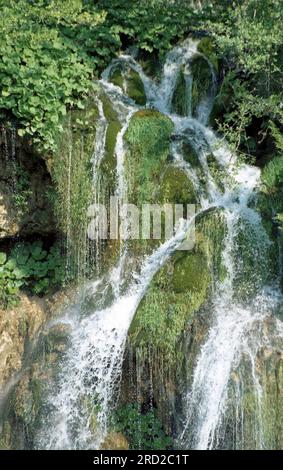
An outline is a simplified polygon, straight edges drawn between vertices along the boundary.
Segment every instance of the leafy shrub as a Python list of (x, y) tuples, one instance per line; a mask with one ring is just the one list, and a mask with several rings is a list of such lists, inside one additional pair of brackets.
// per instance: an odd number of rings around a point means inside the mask
[(0, 300), (5, 308), (16, 304), (20, 288), (24, 288), (33, 294), (42, 295), (48, 293), (50, 290), (59, 286), (63, 283), (65, 276), (65, 268), (58, 244), (54, 244), (48, 252), (44, 249), (41, 241), (37, 241), (32, 243), (19, 243), (13, 249), (9, 257), (4, 253), (0, 253)]
[(117, 431), (123, 433), (129, 441), (130, 448), (136, 450), (167, 450), (172, 444), (172, 439), (165, 434), (154, 410), (149, 411), (144, 414), (141, 413), (138, 404), (129, 404), (117, 410), (115, 417), (115, 426)]
[(5, 308), (13, 306), (17, 303), (17, 296), (20, 287), (24, 285), (24, 280), (22, 272), (16, 267), (15, 263), (11, 260), (7, 261), (6, 253), (0, 253), (0, 304)]
[[(56, 133), (61, 130), (60, 123), (61, 118), (66, 114), (66, 107), (83, 107), (82, 100), (91, 88), (92, 82), (93, 67), (90, 60), (81, 48), (62, 35), (57, 25), (60, 21), (60, 14), (63, 15), (68, 3), (76, 2), (63, 2), (65, 8), (59, 9), (59, 2), (49, 2), (49, 8), (44, 9), (46, 2), (40, 1), (30, 2), (22, 1), (6, 1), (1, 9), (0, 28), (0, 117), (4, 119), (10, 116), (16, 117), (19, 122), (18, 132), (20, 136), (32, 137), (34, 143), (40, 145), (46, 150), (54, 150)], [(79, 18), (79, 11), (73, 10), (74, 21)]]

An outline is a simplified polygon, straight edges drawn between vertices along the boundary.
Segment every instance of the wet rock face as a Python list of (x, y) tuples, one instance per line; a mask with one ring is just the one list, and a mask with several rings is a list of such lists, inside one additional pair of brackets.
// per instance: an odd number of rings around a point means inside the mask
[[(237, 449), (282, 449), (283, 443), (283, 397), (282, 393), (283, 383), (283, 370), (282, 339), (279, 335), (272, 345), (266, 337), (266, 345), (259, 348), (252, 362), (248, 352), (242, 356), (239, 366), (231, 375), (226, 415), (222, 428), (221, 438), (218, 444), (220, 448)], [(275, 319), (271, 317), (264, 325), (264, 334), (269, 335), (274, 327)]]
[(69, 343), (69, 328), (67, 324), (57, 323), (43, 331), (40, 335), (36, 346), (30, 355), (29, 365), (22, 370), (15, 382), (16, 382), (7, 395), (1, 409), (0, 448), (5, 449), (26, 449), (35, 448), (38, 442), (38, 431), (41, 421), (45, 419), (49, 412), (50, 404), (45, 401), (49, 391), (49, 384), (52, 383), (59, 369), (59, 365), (63, 359), (64, 355)]
[(18, 306), (7, 310), (0, 310), (0, 386), (3, 386), (13, 373), (20, 370), (26, 342), (27, 339), (32, 340), (46, 319), (46, 313), (43, 302), (40, 298), (29, 299), (26, 295), (22, 295), (21, 300)]
[(55, 224), (50, 202), (48, 199), (48, 192), (51, 188), (51, 179), (44, 162), (40, 157), (33, 154), (29, 149), (25, 148), (22, 142), (17, 138), (15, 129), (10, 130), (2, 128), (0, 132), (0, 238), (12, 237), (17, 235), (26, 236), (35, 233), (46, 235), (56, 232)]
[(60, 290), (54, 295), (43, 298), (39, 298), (35, 296), (29, 297), (25, 294), (21, 294), (19, 304), (12, 308), (0, 310), (0, 389), (5, 388), (6, 383), (16, 373), (20, 371), (23, 365), (26, 350), (37, 337), (44, 324), (68, 301), (69, 294)]
[(129, 450), (129, 444), (127, 440), (123, 434), (115, 432), (110, 432), (104, 441), (101, 445), (100, 449), (103, 450)]

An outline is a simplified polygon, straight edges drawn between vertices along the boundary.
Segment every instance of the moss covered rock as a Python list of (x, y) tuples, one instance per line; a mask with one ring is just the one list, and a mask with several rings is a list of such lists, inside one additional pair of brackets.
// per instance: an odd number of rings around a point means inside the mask
[(143, 83), (138, 73), (126, 64), (119, 63), (113, 70), (110, 76), (110, 81), (117, 86), (119, 86), (123, 91), (126, 94), (137, 104), (142, 106), (146, 104), (146, 96)]
[(191, 113), (191, 83), (192, 77), (185, 74), (185, 70), (183, 66), (179, 71), (172, 99), (172, 112), (182, 116), (189, 116)]
[(196, 196), (194, 188), (192, 183), (185, 171), (180, 168), (176, 167), (172, 165), (168, 164), (166, 167), (161, 179), (159, 190), (159, 199), (161, 202), (165, 202), (173, 204), (191, 204), (196, 203)]
[(159, 186), (160, 176), (167, 159), (169, 151), (170, 136), (173, 130), (173, 124), (168, 117), (154, 110), (147, 109), (139, 111), (133, 115), (126, 133), (125, 139), (128, 145), (128, 150), (125, 162), (125, 168), (127, 176), (128, 188), (128, 194), (132, 196), (130, 202), (140, 205), (145, 202), (155, 202), (155, 196)]
[(110, 195), (114, 194), (116, 181), (116, 160), (115, 149), (117, 140), (117, 136), (121, 129), (121, 124), (119, 120), (118, 115), (108, 97), (102, 93), (101, 98), (103, 105), (103, 110), (105, 117), (107, 121), (107, 126), (105, 144), (105, 153), (100, 165), (101, 187), (101, 195), (102, 199), (106, 197), (106, 201)]
[(204, 304), (208, 297), (210, 284), (212, 280), (221, 276), (221, 251), (223, 239), (225, 232), (225, 225), (221, 213), (215, 213), (211, 212), (202, 218), (196, 228), (196, 244), (193, 251), (185, 252), (179, 251), (172, 256), (155, 276), (148, 290), (137, 311), (129, 332), (129, 339), (134, 348), (146, 347), (159, 352), (163, 359), (168, 365), (176, 360), (177, 346), (188, 322), (196, 311)]
[(197, 115), (197, 109), (202, 100), (208, 96), (210, 92), (212, 81), (211, 69), (207, 61), (201, 56), (197, 55), (191, 59), (191, 73), (193, 77), (192, 90), (192, 115), (195, 116)]
[[(282, 341), (278, 336), (274, 342), (273, 346), (269, 345), (258, 349), (257, 353), (254, 359), (255, 372), (251, 375), (251, 369), (252, 365), (247, 356), (243, 356), (236, 372), (232, 373), (230, 385), (228, 405), (226, 415), (226, 423), (225, 436), (226, 448), (247, 449), (267, 449), (271, 450), (282, 449), (283, 443), (283, 374)], [(274, 327), (273, 321), (269, 321), (264, 324), (265, 333)], [(243, 391), (239, 397), (239, 390)]]
[[(197, 218), (196, 233), (196, 243), (193, 250), (175, 252), (154, 277), (146, 293), (137, 310), (129, 331), (127, 345), (127, 350), (122, 383), (121, 403), (125, 405), (130, 401), (137, 401), (142, 407), (147, 408), (152, 402), (156, 407), (157, 415), (167, 433), (171, 435), (175, 433), (177, 428), (181, 431), (182, 424), (177, 420), (181, 413), (181, 392), (185, 382), (191, 380), (191, 373), (194, 361), (207, 330), (209, 322), (204, 318), (209, 318), (209, 306), (210, 294), (213, 290), (215, 283), (224, 277), (226, 273), (222, 266), (221, 256), (226, 229), (225, 221), (222, 211), (210, 210)], [(132, 382), (128, 378), (130, 373)]]
[(199, 165), (199, 160), (198, 155), (196, 151), (189, 141), (190, 140), (185, 139), (182, 144), (183, 156), (185, 161), (186, 161), (194, 168), (199, 168), (200, 164)]

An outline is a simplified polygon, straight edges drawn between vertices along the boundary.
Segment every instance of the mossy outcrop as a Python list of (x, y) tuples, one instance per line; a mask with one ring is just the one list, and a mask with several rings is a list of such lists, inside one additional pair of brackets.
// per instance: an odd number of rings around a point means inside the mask
[(122, 433), (118, 432), (112, 432), (107, 435), (107, 436), (103, 442), (100, 447), (101, 450), (129, 450), (129, 444), (126, 438)]
[(155, 110), (145, 109), (134, 114), (130, 122), (125, 136), (125, 140), (128, 146), (128, 150), (125, 162), (125, 169), (127, 177), (128, 191), (131, 203), (138, 204), (154, 202), (159, 188), (159, 183), (161, 174), (169, 154), (169, 150), (170, 136), (173, 130), (173, 124), (169, 118)]
[(181, 116), (189, 116), (191, 113), (191, 96), (192, 76), (185, 73), (185, 68), (181, 67), (179, 71), (172, 99), (172, 112), (177, 114)]
[(135, 241), (131, 241), (131, 248), (136, 259), (150, 251), (165, 239), (165, 219), (161, 209), (164, 208), (164, 204), (171, 204), (172, 210), (174, 204), (191, 204), (196, 203), (197, 199), (193, 185), (185, 171), (180, 167), (175, 166), (170, 160), (170, 139), (174, 126), (169, 118), (156, 110), (147, 109), (139, 111), (133, 115), (125, 135), (125, 142), (127, 146), (125, 161), (125, 170), (127, 185), (127, 194), (128, 202), (137, 206), (140, 210), (140, 219), (143, 204), (159, 204), (161, 221), (161, 238), (157, 240), (151, 239)]
[(133, 100), (137, 104), (142, 106), (146, 104), (146, 96), (143, 83), (138, 73), (134, 70), (127, 64), (119, 63), (113, 70), (110, 76), (110, 81), (117, 86), (119, 86), (127, 96)]
[[(128, 362), (125, 360), (124, 377), (121, 400), (124, 404), (129, 396), (145, 406), (151, 402), (155, 404), (158, 415), (167, 431), (173, 434), (178, 426), (178, 418), (180, 409), (180, 395), (186, 375), (188, 357), (194, 357), (196, 346), (201, 341), (202, 333), (195, 333), (206, 328), (199, 325), (202, 311), (209, 316), (209, 300), (214, 284), (225, 276), (221, 260), (221, 255), (225, 233), (225, 221), (221, 211), (209, 211), (199, 218), (196, 227), (196, 242), (193, 251), (175, 252), (154, 277), (146, 293), (137, 310), (129, 331), (127, 351)], [(136, 381), (136, 387), (132, 389), (127, 382), (127, 378), (130, 373)]]
[(103, 105), (103, 110), (105, 117), (107, 121), (107, 126), (105, 142), (105, 153), (100, 165), (101, 187), (102, 194), (102, 198), (108, 196), (113, 195), (115, 190), (116, 178), (116, 159), (115, 150), (117, 139), (118, 134), (121, 130), (122, 126), (119, 120), (118, 115), (108, 97), (102, 93), (101, 98)]
[(184, 160), (190, 164), (193, 168), (199, 168), (200, 162), (199, 164), (199, 159), (196, 151), (190, 142), (186, 139), (184, 139), (182, 144), (182, 148)]
[(178, 74), (172, 99), (172, 112), (182, 116), (190, 116), (197, 117), (198, 112), (198, 108), (202, 101), (208, 97), (211, 93), (213, 85), (213, 76), (218, 74), (219, 65), (212, 42), (209, 38), (203, 38), (198, 45), (198, 52), (192, 58), (187, 66), (181, 66)]
[(163, 359), (169, 364), (174, 358), (174, 353), (178, 342), (186, 324), (192, 316), (208, 298), (210, 284), (216, 272), (220, 277), (221, 261), (220, 257), (221, 245), (225, 231), (225, 226), (221, 214), (215, 214), (211, 213), (201, 219), (196, 228), (196, 244), (192, 251), (181, 251), (174, 253), (161, 269), (155, 276), (148, 290), (137, 311), (129, 332), (129, 337), (132, 345), (139, 347), (148, 346), (163, 354)]
[(197, 199), (193, 184), (184, 170), (173, 165), (167, 164), (163, 173), (161, 179), (159, 190), (159, 198), (160, 202), (166, 203), (177, 204), (183, 204), (183, 205), (196, 203)]
[(192, 115), (196, 117), (198, 106), (202, 100), (206, 98), (209, 94), (211, 90), (212, 82), (212, 75), (211, 68), (208, 63), (206, 59), (201, 56), (197, 55), (192, 58), (190, 68), (191, 66), (191, 73), (193, 78), (191, 98), (192, 102)]

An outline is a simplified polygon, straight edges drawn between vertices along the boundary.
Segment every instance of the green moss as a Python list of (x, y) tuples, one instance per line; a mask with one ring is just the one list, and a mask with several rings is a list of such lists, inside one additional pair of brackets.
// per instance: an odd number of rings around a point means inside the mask
[(227, 173), (214, 156), (215, 155), (211, 154), (207, 156), (207, 163), (214, 182), (215, 182), (218, 189), (224, 192), (225, 190), (225, 182), (227, 185)]
[(186, 161), (194, 168), (199, 168), (199, 161), (197, 153), (192, 146), (189, 141), (185, 140), (184, 141), (182, 145), (183, 155), (183, 156), (185, 160)]
[(263, 423), (265, 444), (267, 449), (282, 449), (283, 443), (283, 398), (282, 394), (283, 384), (283, 362), (279, 355), (275, 358), (274, 355), (268, 359), (265, 365), (263, 380), (264, 395), (263, 398)]
[(199, 56), (195, 56), (191, 62), (191, 72), (193, 76), (192, 91), (192, 114), (195, 115), (198, 106), (202, 100), (208, 95), (211, 85), (211, 71), (209, 66), (207, 62), (203, 57)]
[(159, 190), (159, 195), (160, 201), (164, 202), (180, 204), (189, 204), (196, 203), (196, 196), (192, 182), (189, 179), (187, 175), (183, 170), (168, 164), (161, 178), (161, 182)]
[(11, 439), (12, 431), (10, 422), (4, 421), (4, 423), (1, 423), (2, 425), (0, 441), (0, 450), (11, 450)]
[(108, 124), (106, 136), (105, 147), (105, 159), (107, 163), (107, 167), (110, 169), (116, 168), (116, 158), (114, 154), (116, 144), (117, 136), (122, 127), (118, 117), (117, 113), (113, 107), (111, 102), (107, 96), (104, 93), (101, 98), (103, 105), (103, 111)]
[(195, 313), (202, 307), (208, 298), (212, 281), (221, 278), (224, 274), (221, 269), (221, 254), (225, 232), (225, 225), (223, 216), (221, 212), (212, 211), (207, 213), (198, 221), (196, 229), (196, 244), (193, 250), (188, 252), (179, 251), (172, 256), (154, 277), (150, 286), (136, 313), (129, 332), (130, 341), (134, 349), (149, 348), (156, 356), (160, 357), (167, 368), (182, 362), (181, 353), (179, 346), (186, 326)]
[(169, 153), (169, 140), (173, 127), (171, 120), (166, 116), (154, 110), (147, 109), (136, 112), (131, 120), (129, 126), (125, 135), (125, 139), (128, 145), (128, 150), (125, 162), (125, 169), (127, 174), (128, 188), (128, 194), (131, 194), (131, 203), (140, 204), (147, 202), (155, 201), (155, 195), (158, 188), (160, 175)]
[(195, 293), (201, 292), (207, 288), (208, 279), (207, 272), (207, 260), (206, 256), (202, 253), (189, 253), (181, 259), (174, 267), (174, 269), (172, 281), (172, 285), (174, 292), (180, 293), (188, 291)]
[(123, 70), (122, 65), (118, 66), (113, 70), (113, 71), (110, 77), (110, 82), (119, 87), (122, 89), (124, 88), (124, 83)]
[(233, 249), (233, 255), (237, 261), (237, 269), (235, 275), (235, 285), (237, 298), (245, 301), (249, 296), (253, 294), (264, 285), (274, 281), (278, 274), (278, 263), (276, 259), (276, 253), (277, 247), (271, 243), (267, 235), (260, 225), (256, 227), (244, 220), (238, 222), (238, 232)]
[(19, 383), (15, 390), (14, 394), (13, 407), (13, 411), (18, 421), (28, 428), (31, 433), (33, 432), (33, 428), (41, 403), (41, 385), (39, 381), (35, 378), (26, 375)]
[[(163, 361), (168, 367), (175, 361), (177, 353), (177, 345), (187, 323), (194, 313), (201, 305), (205, 300), (208, 284), (208, 273), (206, 269), (196, 281), (200, 283), (198, 290), (186, 290), (186, 285), (177, 286), (178, 281), (182, 283), (183, 277), (181, 273), (182, 268), (177, 267), (180, 262), (173, 259), (164, 266), (154, 278), (150, 287), (145, 297), (142, 301), (138, 309), (130, 329), (130, 340), (134, 348), (140, 348), (147, 347), (162, 356)], [(196, 274), (189, 268), (189, 261), (186, 265), (186, 275), (193, 278)]]
[(108, 200), (109, 194), (114, 194), (116, 179), (116, 158), (115, 151), (117, 136), (121, 129), (121, 124), (118, 117), (117, 113), (113, 107), (111, 102), (107, 96), (104, 93), (101, 98), (103, 104), (103, 108), (104, 114), (108, 124), (106, 133), (105, 146), (105, 154), (101, 162), (100, 168), (102, 199), (104, 194), (104, 199)]
[(136, 71), (125, 65), (119, 64), (113, 71), (110, 78), (110, 81), (117, 86), (119, 86), (123, 91), (126, 94), (139, 105), (144, 106), (146, 103), (146, 97), (143, 83), (139, 75)]
[[(250, 373), (250, 364), (248, 360), (243, 359), (238, 369), (238, 373), (233, 376), (231, 395), (229, 401), (233, 409), (233, 413), (228, 409), (227, 416), (230, 415), (230, 426), (235, 427), (235, 415), (241, 413), (242, 419), (237, 421), (237, 428), (236, 441), (231, 443), (231, 447), (250, 449), (261, 449), (264, 443), (264, 448), (272, 450), (281, 449), (283, 444), (283, 429), (282, 422), (283, 398), (281, 393), (283, 385), (283, 362), (281, 357), (272, 349), (267, 348), (260, 351), (256, 358), (256, 371), (261, 388), (261, 395), (259, 399), (257, 388), (255, 385), (253, 377)], [(243, 390), (239, 403), (239, 388)], [(235, 410), (235, 405), (238, 405), (240, 409)]]
[(189, 113), (189, 107), (190, 103), (188, 101), (186, 81), (184, 75), (184, 73), (183, 68), (181, 68), (178, 75), (176, 84), (172, 99), (172, 111), (179, 115), (183, 116), (187, 116)]

